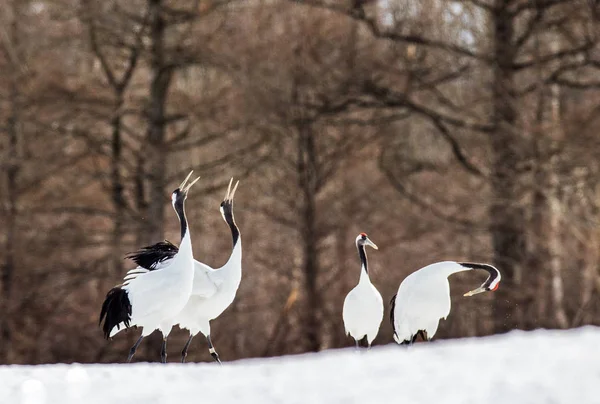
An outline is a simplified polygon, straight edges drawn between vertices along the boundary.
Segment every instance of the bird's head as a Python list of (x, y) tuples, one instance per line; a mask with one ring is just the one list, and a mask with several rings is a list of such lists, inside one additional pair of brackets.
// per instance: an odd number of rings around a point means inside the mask
[(184, 205), (183, 203), (187, 197), (188, 192), (192, 185), (193, 185), (201, 178), (198, 177), (187, 185), (186, 184), (190, 177), (194, 170), (192, 170), (178, 188), (173, 191), (171, 199), (172, 199), (172, 204), (174, 208), (178, 204)]
[(371, 241), (368, 237), (366, 233), (361, 233), (356, 237), (356, 242), (357, 246), (363, 246), (367, 245), (377, 250), (378, 248), (376, 244)]
[(497, 268), (493, 266), (489, 265), (481, 265), (479, 269), (485, 269), (489, 274), (489, 275), (485, 282), (479, 287), (464, 294), (463, 296), (472, 296), (481, 293), (491, 291), (495, 291), (498, 289), (501, 279), (501, 275)]
[(220, 211), (224, 220), (228, 223), (230, 222), (228, 220), (233, 220), (233, 198), (239, 184), (238, 180), (232, 190), (231, 187), (233, 178), (231, 178), (228, 187), (226, 194), (223, 200), (220, 205)]

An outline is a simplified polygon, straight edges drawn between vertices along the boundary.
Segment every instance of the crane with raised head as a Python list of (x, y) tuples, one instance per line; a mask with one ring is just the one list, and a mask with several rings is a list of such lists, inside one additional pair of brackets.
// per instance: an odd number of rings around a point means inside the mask
[[(210, 354), (216, 362), (221, 363), (220, 358), (213, 345), (211, 335), (210, 321), (221, 315), (229, 306), (233, 302), (240, 284), (242, 271), (242, 246), (240, 232), (235, 221), (233, 211), (233, 200), (239, 181), (235, 185), (232, 190), (233, 177), (229, 183), (226, 194), (220, 205), (220, 210), (222, 217), (230, 229), (233, 241), (233, 247), (229, 258), (223, 266), (215, 269), (204, 263), (194, 260), (194, 278), (191, 296), (183, 309), (169, 321), (174, 325), (178, 324), (181, 328), (189, 330), (189, 337), (182, 351), (181, 362), (185, 362), (188, 349), (194, 336), (200, 333), (206, 336)], [(172, 259), (178, 248), (166, 240), (136, 252), (133, 258), (140, 266), (149, 267), (156, 265), (165, 265)]]
[[(127, 362), (130, 362), (143, 338), (149, 335), (157, 329), (164, 335), (161, 350), (161, 359), (164, 364), (167, 358), (166, 349), (167, 338), (172, 328), (172, 318), (183, 309), (192, 293), (194, 276), (194, 263), (191, 237), (185, 213), (185, 200), (190, 189), (200, 177), (186, 185), (192, 173), (191, 171), (186, 178), (172, 194), (172, 205), (180, 221), (181, 240), (178, 248), (167, 242), (158, 243), (157, 245), (143, 248), (139, 254), (129, 255), (139, 266), (128, 272), (124, 279), (124, 283), (111, 289), (107, 294), (102, 306), (99, 320), (106, 338), (110, 338), (122, 330), (133, 326), (142, 327), (142, 334), (130, 350)], [(169, 259), (162, 259), (165, 253), (169, 254)]]

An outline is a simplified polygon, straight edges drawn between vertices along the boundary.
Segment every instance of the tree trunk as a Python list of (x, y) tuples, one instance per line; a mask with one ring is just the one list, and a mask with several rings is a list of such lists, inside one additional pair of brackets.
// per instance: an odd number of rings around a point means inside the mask
[(11, 301), (16, 261), (16, 255), (18, 219), (18, 204), (19, 194), (17, 183), (21, 163), (19, 149), (19, 119), (20, 110), (18, 85), (19, 75), (18, 57), (19, 53), (19, 30), (18, 21), (20, 13), (18, 2), (11, 2), (12, 16), (9, 33), (10, 37), (11, 57), (9, 64), (10, 74), (9, 93), (9, 114), (6, 125), (9, 140), (8, 151), (8, 166), (6, 170), (7, 192), (6, 211), (6, 245), (4, 251), (5, 257), (0, 278), (2, 294), (0, 309), (2, 310), (0, 322), (0, 363), (9, 363), (12, 341), (11, 319), (12, 315), (12, 306)]
[(19, 172), (20, 166), (18, 155), (18, 131), (17, 127), (18, 117), (18, 112), (16, 86), (11, 82), (10, 100), (11, 98), (11, 113), (8, 119), (7, 126), (7, 130), (9, 137), (9, 164), (6, 170), (7, 184), (6, 235), (5, 258), (1, 277), (2, 291), (2, 314), (0, 326), (0, 362), (5, 364), (10, 362), (10, 355), (12, 335), (10, 327), (12, 311), (11, 302), (12, 288), (15, 270), (16, 252), (17, 239), (18, 201), (17, 177)]
[(136, 159), (134, 196), (134, 201), (138, 214), (136, 246), (140, 246), (148, 244), (148, 239), (145, 233), (146, 229), (146, 216), (148, 209), (148, 203), (146, 197), (145, 175), (144, 160), (146, 146), (143, 143)]
[[(538, 161), (534, 175), (534, 188), (532, 198), (532, 211), (531, 222), (529, 231), (530, 245), (529, 253), (530, 257), (528, 267), (545, 273), (541, 275), (547, 275), (546, 270), (550, 256), (550, 252), (543, 236), (550, 231), (546, 215), (548, 189), (546, 185), (547, 182), (545, 169), (548, 169), (541, 164), (543, 152), (543, 146), (535, 139)], [(530, 328), (545, 327), (549, 325), (546, 320), (548, 316), (549, 276), (537, 276), (533, 284), (535, 290), (527, 291), (535, 295), (535, 304), (530, 307), (528, 311), (527, 317), (530, 321)], [(540, 126), (534, 136), (540, 137)]]
[[(560, 87), (555, 83), (551, 88), (551, 118), (553, 126), (550, 134), (551, 138), (550, 158), (548, 170), (547, 170), (549, 190), (548, 199), (548, 213), (549, 231), (547, 234), (547, 242), (550, 253), (550, 266), (552, 277), (552, 305), (555, 316), (555, 325), (559, 328), (568, 328), (569, 324), (564, 305), (564, 295), (561, 265), (561, 257), (563, 254), (562, 243), (560, 239), (561, 231), (560, 227), (561, 223), (561, 216), (560, 185), (558, 174), (559, 169), (558, 164), (558, 144), (563, 137), (561, 117)], [(551, 43), (551, 48), (553, 52), (558, 52), (558, 40)]]
[[(141, 157), (144, 160), (138, 171), (138, 202), (144, 210), (142, 211), (142, 231), (138, 238), (144, 246), (163, 240), (165, 226), (164, 205), (169, 199), (165, 189), (165, 182), (167, 166), (166, 133), (167, 120), (166, 107), (168, 92), (172, 77), (173, 68), (168, 65), (164, 49), (166, 37), (166, 23), (163, 16), (162, 8), (163, 4), (162, 0), (148, 0), (149, 24), (151, 49), (150, 50), (150, 68), (151, 74), (150, 93), (147, 111), (147, 129)], [(153, 333), (146, 343), (146, 349), (139, 358), (153, 360), (159, 358), (157, 348), (160, 344), (161, 338), (158, 333)]]
[(517, 127), (517, 112), (512, 96), (514, 88), (514, 71), (512, 65), (514, 61), (513, 32), (513, 21), (504, 0), (499, 0), (492, 14), (492, 22), (494, 37), (494, 55), (495, 59), (492, 88), (493, 94), (493, 130), (491, 134), (491, 142), (493, 155), (491, 179), (493, 198), (490, 208), (491, 226), (495, 262), (503, 274), (503, 285), (498, 291), (495, 301), (495, 315), (499, 320), (496, 324), (496, 332), (504, 332), (519, 327), (523, 324), (521, 304), (515, 291), (520, 289), (522, 272), (526, 257), (526, 241), (524, 227), (526, 216), (521, 200), (522, 192), (519, 186), (520, 168), (524, 160), (523, 156), (525, 148)]
[(144, 236), (147, 243), (159, 242), (164, 236), (164, 205), (167, 198), (165, 194), (165, 179), (167, 154), (165, 147), (166, 125), (166, 103), (170, 84), (172, 77), (172, 67), (168, 66), (164, 49), (166, 24), (162, 14), (162, 0), (149, 0), (149, 18), (151, 49), (151, 73), (150, 96), (147, 114), (146, 150), (145, 161), (147, 169), (145, 173), (149, 182), (149, 200), (145, 217)]
[[(599, 274), (598, 270), (600, 261), (600, 253), (597, 246), (600, 245), (600, 230), (595, 226), (590, 226), (586, 233), (585, 241), (580, 244), (583, 254), (583, 266), (581, 280), (581, 293), (579, 303), (579, 309), (571, 326), (578, 326), (584, 324), (588, 324), (593, 321), (594, 313), (591, 309), (594, 293), (597, 289)], [(591, 201), (585, 201), (591, 206), (589, 214), (591, 223), (597, 223), (600, 218), (594, 204), (600, 199), (598, 190), (594, 189), (591, 193), (592, 196)], [(591, 172), (597, 172), (597, 167), (593, 167)]]
[[(563, 136), (560, 115), (560, 90), (558, 85), (551, 85), (549, 103), (544, 102), (545, 89), (540, 82), (540, 97), (537, 114), (535, 135), (533, 141), (536, 147), (535, 157), (532, 162), (535, 170), (533, 185), (532, 220), (529, 234), (531, 250), (531, 256), (528, 274), (524, 283), (534, 286), (525, 292), (531, 295), (535, 303), (528, 312), (528, 328), (543, 327), (568, 328), (568, 321), (564, 306), (561, 258), (564, 254), (561, 239), (561, 211), (559, 167), (558, 163), (560, 150), (559, 144)], [(544, 118), (546, 110), (549, 104), (551, 128), (544, 126)], [(552, 52), (558, 52), (555, 43), (551, 43)]]
[(302, 225), (301, 235), (303, 248), (303, 267), (305, 288), (307, 299), (307, 309), (305, 323), (307, 350), (312, 351), (318, 351), (321, 346), (319, 317), (320, 307), (320, 299), (317, 281), (319, 267), (317, 243), (318, 237), (316, 229), (316, 192), (317, 182), (316, 163), (315, 159), (316, 155), (314, 134), (309, 124), (301, 121), (298, 126), (298, 176), (302, 199), (301, 217)]
[(123, 96), (122, 92), (118, 92), (117, 97), (114, 114), (115, 114), (111, 120), (112, 132), (111, 144), (112, 148), (111, 171), (112, 193), (114, 216), (113, 230), (111, 243), (112, 263), (111, 271), (114, 276), (118, 276), (121, 272), (123, 260), (121, 255), (122, 247), (122, 241), (123, 225), (125, 205), (123, 181), (121, 174), (122, 145), (121, 132), (121, 121), (120, 110), (123, 103)]

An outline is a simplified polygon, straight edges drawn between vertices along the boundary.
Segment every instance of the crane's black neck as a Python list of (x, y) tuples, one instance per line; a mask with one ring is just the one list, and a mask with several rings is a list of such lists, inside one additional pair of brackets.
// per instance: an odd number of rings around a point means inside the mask
[(232, 236), (233, 245), (234, 249), (238, 242), (240, 235), (240, 233), (234, 218), (232, 204), (225, 203), (223, 206), (223, 212), (225, 220), (229, 226)]
[(483, 283), (482, 287), (489, 290), (491, 285), (495, 282), (500, 275), (498, 269), (491, 265), (478, 263), (463, 262), (459, 262), (460, 265), (466, 268), (473, 269), (485, 270), (489, 275), (485, 282)]
[(364, 244), (358, 244), (357, 247), (362, 266), (367, 274), (368, 274), (368, 264), (367, 257)]
[(181, 233), (181, 239), (182, 241), (187, 232), (187, 221), (184, 208), (184, 197), (179, 197), (175, 200), (174, 207), (175, 211), (178, 216), (180, 221)]

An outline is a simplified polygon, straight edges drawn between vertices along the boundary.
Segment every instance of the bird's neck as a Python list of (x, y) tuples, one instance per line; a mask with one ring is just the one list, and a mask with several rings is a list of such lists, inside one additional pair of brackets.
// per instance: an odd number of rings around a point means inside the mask
[(225, 208), (224, 214), (224, 218), (226, 222), (230, 228), (232, 239), (232, 251), (230, 256), (226, 264), (228, 268), (236, 269), (236, 272), (241, 272), (242, 249), (240, 232), (235, 221), (233, 214), (232, 206), (230, 205)]
[(501, 277), (500, 273), (497, 268), (491, 265), (487, 264), (476, 263), (464, 262), (459, 262), (458, 265), (465, 270), (484, 270), (488, 273), (488, 277), (482, 286), (485, 287), (491, 287), (492, 285), (496, 285), (499, 281)]
[(364, 245), (357, 245), (359, 256), (361, 263), (361, 272), (360, 279), (363, 280), (363, 278), (369, 279), (368, 270), (368, 262), (366, 253)]
[(228, 260), (226, 264), (224, 264), (228, 267), (239, 269), (240, 273), (241, 272), (242, 250), (242, 243), (241, 238), (238, 238), (233, 247), (232, 251)]
[(465, 267), (456, 262), (452, 261), (444, 261), (438, 263), (432, 264), (426, 268), (431, 267), (429, 270), (433, 271), (438, 274), (443, 274), (447, 277), (456, 273), (471, 270), (471, 268)]
[(234, 251), (237, 244), (240, 237), (240, 233), (234, 218), (233, 213), (232, 206), (230, 205), (225, 209), (224, 214), (224, 218), (230, 229), (232, 237), (233, 245), (233, 246)]
[(175, 202), (174, 207), (177, 214), (180, 222), (181, 238), (179, 249), (180, 251), (188, 249), (191, 251), (191, 239), (184, 207), (184, 201), (180, 200)]

